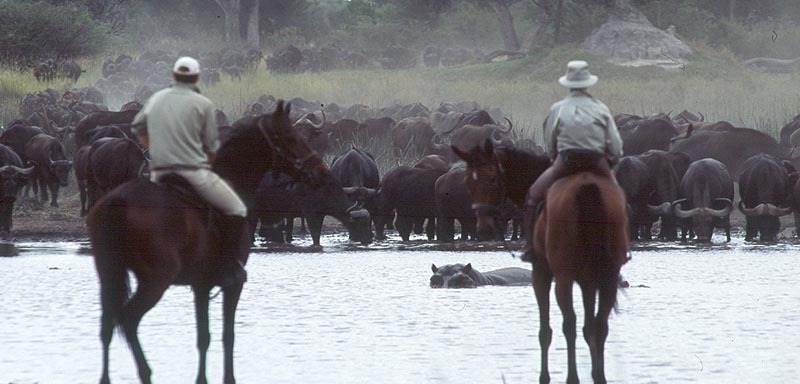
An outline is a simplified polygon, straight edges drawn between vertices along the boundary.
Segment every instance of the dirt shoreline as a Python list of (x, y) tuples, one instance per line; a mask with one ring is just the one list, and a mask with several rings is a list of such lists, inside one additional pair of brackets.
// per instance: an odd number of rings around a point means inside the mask
[(85, 223), (85, 218), (80, 216), (80, 205), (67, 200), (60, 202), (60, 207), (52, 207), (48, 205), (41, 207), (35, 205), (27, 200), (15, 210), (12, 221), (13, 225), (11, 233), (3, 236), (3, 240), (16, 243), (21, 242), (58, 242), (65, 241), (76, 242), (89, 241), (88, 233)]
[[(2, 235), (2, 241), (15, 243), (26, 242), (85, 242), (89, 240), (85, 217), (80, 217), (80, 202), (77, 196), (67, 196), (59, 201), (60, 207), (52, 207), (38, 203), (30, 198), (24, 200), (17, 206), (13, 215), (13, 228), (10, 234)], [(794, 224), (792, 215), (788, 215), (781, 218), (781, 224), (782, 232), (778, 239), (790, 239), (795, 237), (794, 230)], [(731, 216), (732, 232), (737, 233), (743, 233), (745, 221), (743, 215), (735, 209)], [(322, 233), (327, 233), (339, 224), (327, 219)]]

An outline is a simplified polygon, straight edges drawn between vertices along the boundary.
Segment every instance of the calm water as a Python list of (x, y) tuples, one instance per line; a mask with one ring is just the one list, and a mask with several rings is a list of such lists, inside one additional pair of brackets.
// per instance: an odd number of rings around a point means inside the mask
[[(537, 308), (531, 287), (486, 287), (470, 290), (435, 290), (428, 288), (431, 264), (470, 262), (480, 271), (523, 264), (499, 249), (454, 252), (424, 245), (401, 247), (393, 243), (363, 251), (345, 246), (342, 238), (328, 238), (324, 253), (255, 250), (248, 267), (250, 279), (244, 290), (237, 319), (236, 371), (239, 383), (532, 383), (538, 380), (539, 357)], [(752, 246), (736, 238), (732, 244), (707, 247), (640, 248), (622, 271), (632, 286), (619, 296), (619, 313), (612, 314), (607, 350), (607, 378), (616, 383), (727, 383), (798, 382), (800, 375), (800, 291), (797, 287), (800, 257), (799, 245)], [(23, 251), (17, 258), (0, 258), (0, 383), (94, 383), (100, 377), (100, 358), (98, 285), (92, 261), (81, 243), (36, 244), (20, 244)], [(139, 331), (156, 383), (193, 383), (197, 362), (192, 295), (187, 287), (173, 287), (144, 319)], [(212, 332), (208, 376), (213, 383), (222, 379), (221, 296), (211, 303)], [(132, 357), (118, 333), (112, 343), (112, 381), (129, 384), (137, 380)], [(550, 359), (553, 382), (565, 381), (566, 353), (559, 310), (553, 301), (552, 316), (554, 335)], [(580, 334), (582, 310), (578, 305), (578, 372), (585, 383), (591, 380), (588, 350)]]

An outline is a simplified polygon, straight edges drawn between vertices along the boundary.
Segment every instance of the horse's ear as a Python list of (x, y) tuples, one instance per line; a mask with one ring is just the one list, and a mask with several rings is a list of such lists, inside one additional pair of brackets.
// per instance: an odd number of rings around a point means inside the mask
[(464, 272), (467, 273), (471, 272), (472, 270), (472, 268), (471, 263), (468, 263), (464, 268)]
[(468, 152), (463, 151), (456, 146), (451, 144), (451, 148), (454, 153), (457, 156), (461, 159), (467, 162), (471, 161), (470, 160), (470, 156)]
[(436, 273), (438, 271), (438, 267), (435, 266), (435, 264), (432, 264), (431, 268), (433, 273)]

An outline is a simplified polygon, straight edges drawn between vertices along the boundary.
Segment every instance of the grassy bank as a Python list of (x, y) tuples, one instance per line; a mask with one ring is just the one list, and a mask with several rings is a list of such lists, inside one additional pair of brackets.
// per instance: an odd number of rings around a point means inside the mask
[[(522, 136), (538, 138), (542, 121), (550, 105), (564, 95), (565, 91), (555, 80), (563, 74), (566, 61), (579, 58), (589, 60), (592, 70), (601, 80), (591, 91), (616, 113), (648, 114), (662, 111), (679, 110), (701, 111), (711, 120), (727, 120), (739, 126), (752, 127), (776, 135), (781, 126), (800, 111), (800, 74), (773, 75), (749, 72), (738, 65), (729, 53), (701, 49), (684, 69), (667, 70), (656, 68), (628, 68), (610, 65), (575, 48), (567, 46), (533, 55), (525, 59), (507, 62), (438, 69), (419, 69), (396, 71), (373, 70), (279, 75), (269, 73), (262, 63), (256, 71), (244, 75), (240, 81), (223, 75), (223, 81), (203, 91), (230, 116), (238, 116), (247, 104), (264, 93), (283, 98), (299, 96), (308, 99), (342, 104), (361, 103), (378, 108), (392, 102), (419, 102), (434, 107), (443, 100), (462, 101), (477, 101), (483, 105), (500, 107), (514, 122)], [(16, 115), (19, 101), (26, 94), (50, 87), (61, 90), (73, 86), (65, 82), (37, 83), (29, 72), (0, 70), (0, 121), (7, 122)], [(99, 76), (102, 57), (82, 62), (87, 71), (76, 86), (92, 84)]]

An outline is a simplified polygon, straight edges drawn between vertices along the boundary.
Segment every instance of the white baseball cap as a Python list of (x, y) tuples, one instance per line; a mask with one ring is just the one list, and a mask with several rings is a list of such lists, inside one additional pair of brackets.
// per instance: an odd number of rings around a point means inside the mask
[(180, 75), (200, 75), (200, 66), (197, 60), (191, 57), (185, 56), (177, 59), (173, 67), (173, 73)]

